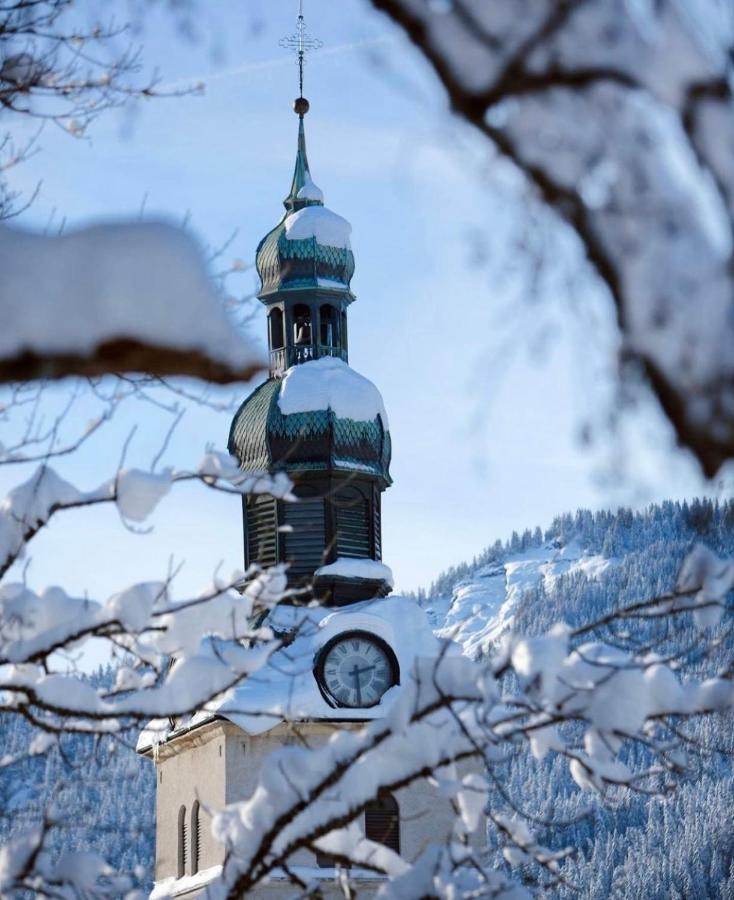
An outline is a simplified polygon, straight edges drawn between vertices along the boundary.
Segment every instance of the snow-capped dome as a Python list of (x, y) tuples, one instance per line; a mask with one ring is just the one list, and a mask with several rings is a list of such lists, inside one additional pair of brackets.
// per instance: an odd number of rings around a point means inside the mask
[(378, 477), (385, 486), (391, 483), (389, 472), (391, 447), (387, 416), (380, 393), (374, 385), (338, 358), (326, 357), (291, 367), (282, 378), (271, 378), (253, 392), (238, 410), (231, 427), (228, 446), (245, 470), (256, 471), (278, 469), (286, 471), (332, 469), (370, 473)]
[(323, 206), (308, 206), (287, 215), (284, 221), (286, 239), (290, 241), (315, 239), (317, 243), (325, 246), (346, 249), (350, 248), (351, 225), (347, 220)]
[(331, 410), (339, 417), (361, 422), (373, 420), (379, 416), (384, 427), (388, 428), (387, 415), (380, 392), (373, 383), (336, 357), (325, 357), (290, 368), (284, 378), (278, 401), (279, 408), (284, 415), (321, 410)]

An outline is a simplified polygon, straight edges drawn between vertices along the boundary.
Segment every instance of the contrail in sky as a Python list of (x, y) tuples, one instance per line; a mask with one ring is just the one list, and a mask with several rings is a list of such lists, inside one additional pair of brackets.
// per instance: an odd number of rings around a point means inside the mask
[[(159, 85), (159, 89), (168, 90), (194, 89), (204, 87), (209, 83), (215, 81), (293, 64), (293, 59), (289, 56), (284, 55), (265, 60), (249, 62), (230, 68), (200, 76), (191, 76)], [(356, 49), (394, 42), (396, 35), (384, 34), (379, 36), (342, 44), (332, 47), (319, 49), (319, 57), (339, 55)]]

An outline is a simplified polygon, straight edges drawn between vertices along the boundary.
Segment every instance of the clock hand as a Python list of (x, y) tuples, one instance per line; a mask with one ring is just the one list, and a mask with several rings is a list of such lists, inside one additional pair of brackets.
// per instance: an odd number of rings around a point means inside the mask
[(360, 679), (360, 669), (356, 663), (351, 673), (355, 681), (356, 690), (357, 694), (357, 698), (358, 706), (362, 704), (361, 690)]
[(360, 675), (367, 672), (374, 670), (376, 667), (375, 665), (370, 665), (372, 666), (369, 666), (358, 669), (358, 672)]

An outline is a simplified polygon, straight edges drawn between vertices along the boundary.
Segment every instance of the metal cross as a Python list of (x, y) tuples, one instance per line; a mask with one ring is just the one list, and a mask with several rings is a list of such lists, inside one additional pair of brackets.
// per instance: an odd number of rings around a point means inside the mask
[(304, 65), (306, 61), (305, 56), (307, 52), (319, 49), (324, 44), (321, 40), (310, 35), (306, 30), (303, 12), (303, 0), (299, 0), (298, 13), (296, 32), (279, 40), (279, 46), (296, 52), (296, 59), (299, 69), (299, 84), (300, 96), (303, 96), (303, 75)]

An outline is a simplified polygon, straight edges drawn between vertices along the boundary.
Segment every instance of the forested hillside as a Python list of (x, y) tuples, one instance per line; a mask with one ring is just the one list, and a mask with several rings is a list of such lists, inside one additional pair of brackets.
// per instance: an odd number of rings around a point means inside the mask
[[(667, 503), (639, 512), (580, 512), (559, 517), (544, 534), (538, 528), (489, 547), (479, 558), (451, 569), (419, 596), (439, 633), (459, 640), (470, 654), (490, 652), (510, 629), (538, 634), (560, 620), (573, 626), (599, 618), (610, 607), (657, 595), (672, 588), (682, 557), (695, 541), (702, 541), (720, 554), (734, 555), (734, 503), (717, 504), (704, 500), (687, 504)], [(536, 760), (524, 748), (492, 769), (495, 808), (510, 808), (508, 797), (522, 797), (523, 810), (534, 819), (538, 837), (552, 847), (575, 846), (581, 850), (562, 866), (569, 886), (552, 889), (553, 895), (587, 897), (701, 898), (734, 896), (734, 778), (728, 754), (734, 747), (731, 723), (706, 720), (695, 726), (686, 725), (689, 744), (687, 779), (665, 798), (623, 792), (603, 804), (578, 788), (569, 776), (567, 762), (551, 755)], [(20, 824), (42, 816), (44, 809), (64, 808), (70, 824), (54, 834), (53, 848), (90, 848), (102, 853), (112, 864), (130, 871), (137, 866), (142, 883), (151, 879), (153, 853), (154, 779), (151, 765), (122, 744), (69, 736), (57, 752), (0, 768), (0, 835), (3, 839)], [(31, 725), (16, 718), (0, 721), (0, 761), (5, 763), (26, 750), (35, 733)], [(687, 659), (692, 670), (707, 671), (716, 666), (716, 638), (719, 632), (696, 632)], [(604, 639), (623, 644), (640, 634), (603, 634)], [(497, 866), (505, 865), (497, 849)], [(111, 680), (110, 671), (96, 677)], [(655, 649), (664, 654), (664, 642)]]
[[(154, 860), (154, 772), (149, 760), (140, 759), (134, 751), (137, 734), (131, 733), (115, 739), (69, 734), (49, 753), (29, 757), (29, 746), (43, 735), (21, 716), (0, 715), (0, 843), (4, 844), (13, 834), (41, 821), (45, 814), (51, 821), (62, 823), (49, 830), (50, 853), (59, 854), (66, 850), (90, 850), (98, 853), (119, 869), (134, 874), (139, 885), (150, 887)], [(95, 685), (112, 686), (115, 672), (108, 667), (89, 679)]]
[[(638, 513), (623, 509), (616, 513), (583, 511), (557, 518), (544, 535), (537, 529), (488, 548), (479, 558), (443, 573), (421, 598), (440, 632), (458, 639), (470, 654), (486, 652), (509, 629), (538, 635), (560, 620), (574, 627), (597, 619), (613, 606), (661, 594), (672, 589), (681, 561), (693, 544), (699, 540), (721, 554), (734, 555), (734, 502), (695, 501), (682, 504), (667, 502)], [(582, 896), (592, 898), (734, 898), (734, 783), (730, 755), (734, 750), (734, 722), (710, 719), (682, 729), (689, 737), (688, 778), (665, 798), (623, 792), (604, 805), (577, 787), (570, 777), (567, 762), (551, 754), (538, 761), (522, 746), (516, 755), (493, 769), (494, 806), (512, 811), (508, 798), (523, 797), (523, 810), (541, 823), (535, 834), (554, 850), (571, 845), (581, 850), (562, 867), (570, 886), (553, 889), (553, 896)], [(717, 666), (716, 639), (732, 640), (724, 625), (708, 634), (689, 630), (696, 637), (686, 660), (691, 671), (714, 671)], [(604, 640), (625, 646), (642, 632), (646, 623), (638, 623), (634, 634), (600, 632)], [(664, 642), (655, 649), (664, 656)]]

